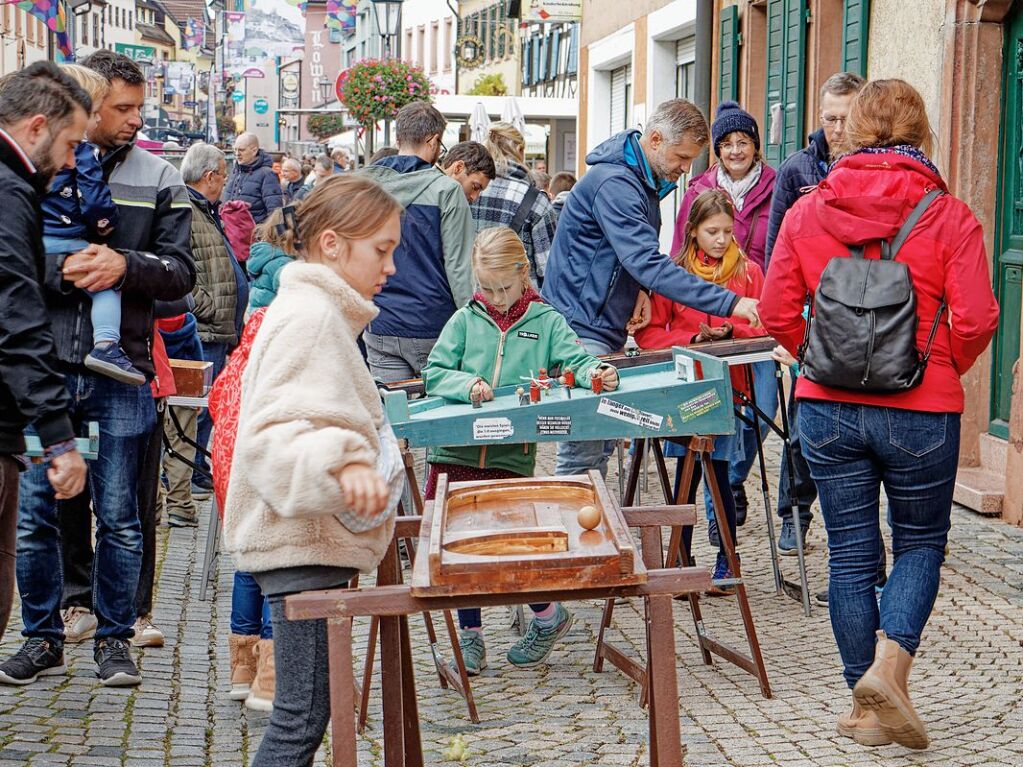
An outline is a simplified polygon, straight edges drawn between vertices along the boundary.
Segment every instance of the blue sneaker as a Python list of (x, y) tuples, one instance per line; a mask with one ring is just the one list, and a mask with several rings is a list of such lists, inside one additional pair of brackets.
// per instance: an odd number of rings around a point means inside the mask
[[(467, 676), (477, 676), (487, 667), (486, 650), (483, 635), (479, 630), (464, 629), (460, 632), (459, 643)], [(457, 673), (457, 665), (452, 665)]]
[(512, 664), (519, 667), (528, 667), (535, 666), (545, 661), (552, 651), (557, 640), (561, 638), (570, 628), (574, 619), (573, 615), (559, 603), (557, 609), (556, 622), (552, 627), (546, 628), (539, 625), (536, 617), (531, 621), (526, 633), (507, 653), (507, 660)]
[[(795, 528), (790, 517), (784, 517), (778, 543), (778, 549), (782, 555), (793, 556), (797, 555), (797, 541), (795, 532)], [(800, 523), (801, 528), (804, 554), (807, 549), (807, 536), (809, 524)]]
[(712, 582), (711, 586), (706, 593), (710, 596), (729, 596), (735, 593), (735, 586), (731, 584), (724, 584), (718, 582), (734, 578), (726, 557), (719, 551), (712, 577)]
[(85, 367), (94, 372), (111, 378), (121, 383), (138, 386), (145, 384), (146, 378), (140, 371), (136, 369), (119, 344), (112, 342), (108, 342), (104, 344), (97, 344), (87, 356), (84, 361)]

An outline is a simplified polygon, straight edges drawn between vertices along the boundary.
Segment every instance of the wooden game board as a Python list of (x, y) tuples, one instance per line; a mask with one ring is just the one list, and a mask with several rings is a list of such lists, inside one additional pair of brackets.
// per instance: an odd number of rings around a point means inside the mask
[[(636, 551), (619, 506), (596, 470), (584, 476), (516, 479), (448, 484), (446, 474), (439, 481), (435, 502), (426, 506), (418, 550), (426, 555), (417, 556), (411, 584), (414, 596), (461, 595), (479, 593), (484, 587), (491, 593), (520, 593), (528, 591), (631, 585), (646, 582), (646, 569)], [(576, 519), (580, 509), (590, 504), (600, 511), (601, 521), (594, 530), (584, 530)]]

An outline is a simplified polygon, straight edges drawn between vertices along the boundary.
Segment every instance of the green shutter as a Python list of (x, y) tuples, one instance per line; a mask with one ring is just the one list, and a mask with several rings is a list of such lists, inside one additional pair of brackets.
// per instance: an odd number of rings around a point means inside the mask
[(739, 92), (739, 25), (738, 8), (734, 6), (728, 6), (721, 9), (720, 24), (720, 71), (718, 101), (737, 100)]
[(842, 52), (843, 70), (866, 77), (867, 71), (868, 30), (869, 24), (870, 4), (868, 0), (845, 0), (843, 19), (843, 43)]
[[(767, 13), (767, 76), (765, 120), (762, 126), (763, 144), (768, 162), (777, 166), (790, 154), (803, 146), (804, 141), (806, 32), (807, 22), (806, 0), (768, 0)], [(772, 105), (780, 105), (778, 124), (772, 132)]]

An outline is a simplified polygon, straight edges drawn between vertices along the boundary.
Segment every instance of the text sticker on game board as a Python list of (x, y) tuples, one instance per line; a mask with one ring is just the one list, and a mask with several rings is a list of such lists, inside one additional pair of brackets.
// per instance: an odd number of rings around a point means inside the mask
[(477, 441), (495, 441), (504, 439), (513, 436), (514, 432), (514, 427), (510, 419), (502, 417), (495, 418), (481, 418), (473, 420), (473, 439)]
[(682, 421), (687, 422), (706, 414), (721, 405), (721, 399), (716, 389), (712, 389), (698, 395), (691, 399), (680, 404), (678, 408)]
[(650, 430), (660, 430), (664, 418), (656, 414), (640, 410), (609, 399), (601, 398), (597, 408), (597, 413), (619, 420), (634, 424)]

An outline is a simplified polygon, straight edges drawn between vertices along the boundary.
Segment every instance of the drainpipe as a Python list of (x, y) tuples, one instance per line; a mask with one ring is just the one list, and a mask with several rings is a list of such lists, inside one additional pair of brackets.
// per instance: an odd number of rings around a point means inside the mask
[(458, 95), (459, 77), (459, 63), (457, 53), (457, 40), (459, 39), (461, 27), (461, 18), (458, 12), (458, 7), (452, 4), (452, 0), (446, 0), (446, 5), (453, 14), (455, 21), (455, 51), (451, 52), (453, 57), (454, 79), (454, 93)]
[[(714, 0), (697, 0), (696, 5), (695, 38), (695, 70), (703, 76), (696, 77), (694, 102), (705, 115), (710, 116), (713, 31)], [(708, 150), (704, 150), (694, 162), (691, 175), (694, 176), (706, 170), (708, 166)]]

